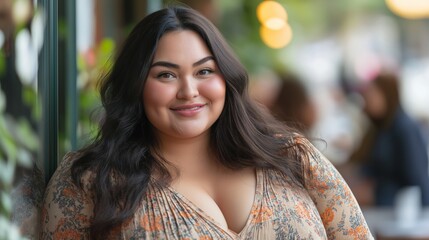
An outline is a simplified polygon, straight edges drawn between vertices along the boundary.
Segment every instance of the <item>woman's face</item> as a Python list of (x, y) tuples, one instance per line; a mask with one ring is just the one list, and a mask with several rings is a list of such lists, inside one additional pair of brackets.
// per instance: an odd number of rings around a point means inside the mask
[(386, 100), (383, 94), (379, 88), (374, 84), (370, 83), (365, 90), (363, 94), (363, 97), (365, 101), (365, 106), (364, 110), (368, 115), (370, 117), (374, 119), (382, 119), (386, 113), (387, 109), (387, 105)]
[(144, 87), (143, 96), (143, 101), (146, 115), (148, 119), (155, 128), (155, 134), (161, 138), (166, 137), (179, 139), (196, 137), (208, 133), (210, 128), (219, 117), (224, 107), (226, 89), (224, 80), (211, 53), (199, 35), (193, 31), (187, 30), (169, 32), (162, 36), (160, 40)]

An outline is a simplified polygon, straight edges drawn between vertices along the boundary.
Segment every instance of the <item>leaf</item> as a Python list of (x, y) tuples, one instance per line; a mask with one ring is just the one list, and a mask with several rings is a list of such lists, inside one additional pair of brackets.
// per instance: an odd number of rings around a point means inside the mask
[(13, 205), (12, 200), (10, 196), (10, 195), (3, 191), (1, 191), (0, 194), (0, 208), (2, 213), (4, 213), (4, 215), (9, 216), (12, 212)]
[(17, 147), (15, 142), (13, 138), (8, 134), (2, 134), (2, 136), (0, 138), (0, 149), (2, 149), (5, 153), (7, 159), (15, 159), (17, 154)]
[(2, 183), (2, 188), (10, 188), (13, 182), (13, 180), (15, 172), (15, 162), (12, 162), (12, 160), (7, 160), (6, 162), (4, 161), (0, 161), (0, 183)]
[(27, 150), (23, 149), (19, 149), (18, 152), (17, 157), (17, 161), (18, 165), (22, 166), (23, 167), (29, 168), (33, 165), (33, 161), (32, 160), (31, 155)]
[(16, 130), (16, 134), (19, 142), (25, 147), (31, 150), (35, 150), (38, 149), (39, 145), (39, 141), (36, 134), (34, 132), (30, 125), (26, 119), (20, 119), (17, 125)]

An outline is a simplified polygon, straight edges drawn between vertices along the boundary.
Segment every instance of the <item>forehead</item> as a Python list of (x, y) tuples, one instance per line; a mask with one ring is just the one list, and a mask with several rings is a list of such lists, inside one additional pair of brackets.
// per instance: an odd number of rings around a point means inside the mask
[(200, 35), (195, 32), (191, 30), (176, 30), (169, 32), (165, 33), (160, 39), (154, 57), (154, 61), (160, 60), (171, 61), (197, 60), (212, 55), (206, 44), (203, 40)]

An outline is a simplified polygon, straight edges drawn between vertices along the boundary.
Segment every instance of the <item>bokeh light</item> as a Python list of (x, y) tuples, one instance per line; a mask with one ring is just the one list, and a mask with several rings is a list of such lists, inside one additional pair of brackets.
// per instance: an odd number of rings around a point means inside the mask
[(274, 30), (278, 30), (282, 28), (287, 24), (283, 19), (277, 18), (270, 18), (266, 20), (263, 25), (267, 28)]
[[(256, 11), (258, 20), (261, 21), (259, 22), (269, 28), (274, 27), (273, 29), (279, 29), (283, 27), (281, 23), (282, 21), (283, 23), (287, 21), (287, 15), (286, 11), (281, 4), (275, 1), (268, 0), (260, 3), (257, 7)], [(279, 24), (280, 21), (280, 25)]]
[(404, 18), (413, 19), (425, 18), (429, 17), (429, 0), (386, 0), (386, 4), (391, 11), (397, 15)]
[(287, 13), (283, 6), (279, 3), (275, 1), (267, 0), (262, 2), (257, 6), (256, 13), (257, 17), (261, 24), (260, 35), (262, 40), (268, 47), (277, 49), (286, 46), (291, 40), (292, 36), (292, 32), (291, 28), (287, 22)]
[(262, 40), (268, 47), (277, 49), (285, 46), (291, 41), (292, 37), (292, 32), (291, 27), (287, 24), (286, 24), (280, 29), (275, 30), (265, 27), (263, 24), (260, 29), (260, 35), (262, 39)]

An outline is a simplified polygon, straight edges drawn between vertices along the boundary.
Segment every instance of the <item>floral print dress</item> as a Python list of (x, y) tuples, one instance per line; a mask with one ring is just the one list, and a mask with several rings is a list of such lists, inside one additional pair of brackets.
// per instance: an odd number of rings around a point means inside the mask
[[(359, 207), (348, 186), (332, 164), (316, 150), (314, 156), (310, 161), (310, 169), (313, 175), (306, 190), (291, 186), (282, 175), (274, 170), (262, 169), (256, 169), (256, 191), (252, 209), (245, 226), (239, 234), (223, 228), (214, 220), (185, 197), (170, 187), (161, 188), (150, 185), (146, 194), (140, 206), (132, 218), (110, 233), (109, 239), (154, 239), (207, 240), (211, 239), (234, 240), (337, 239), (373, 239)], [(41, 239), (89, 239), (89, 228), (93, 210), (92, 194), (88, 189), (80, 190), (72, 183), (70, 172), (72, 158), (66, 156), (51, 180), (46, 191), (42, 213), (42, 227)]]

